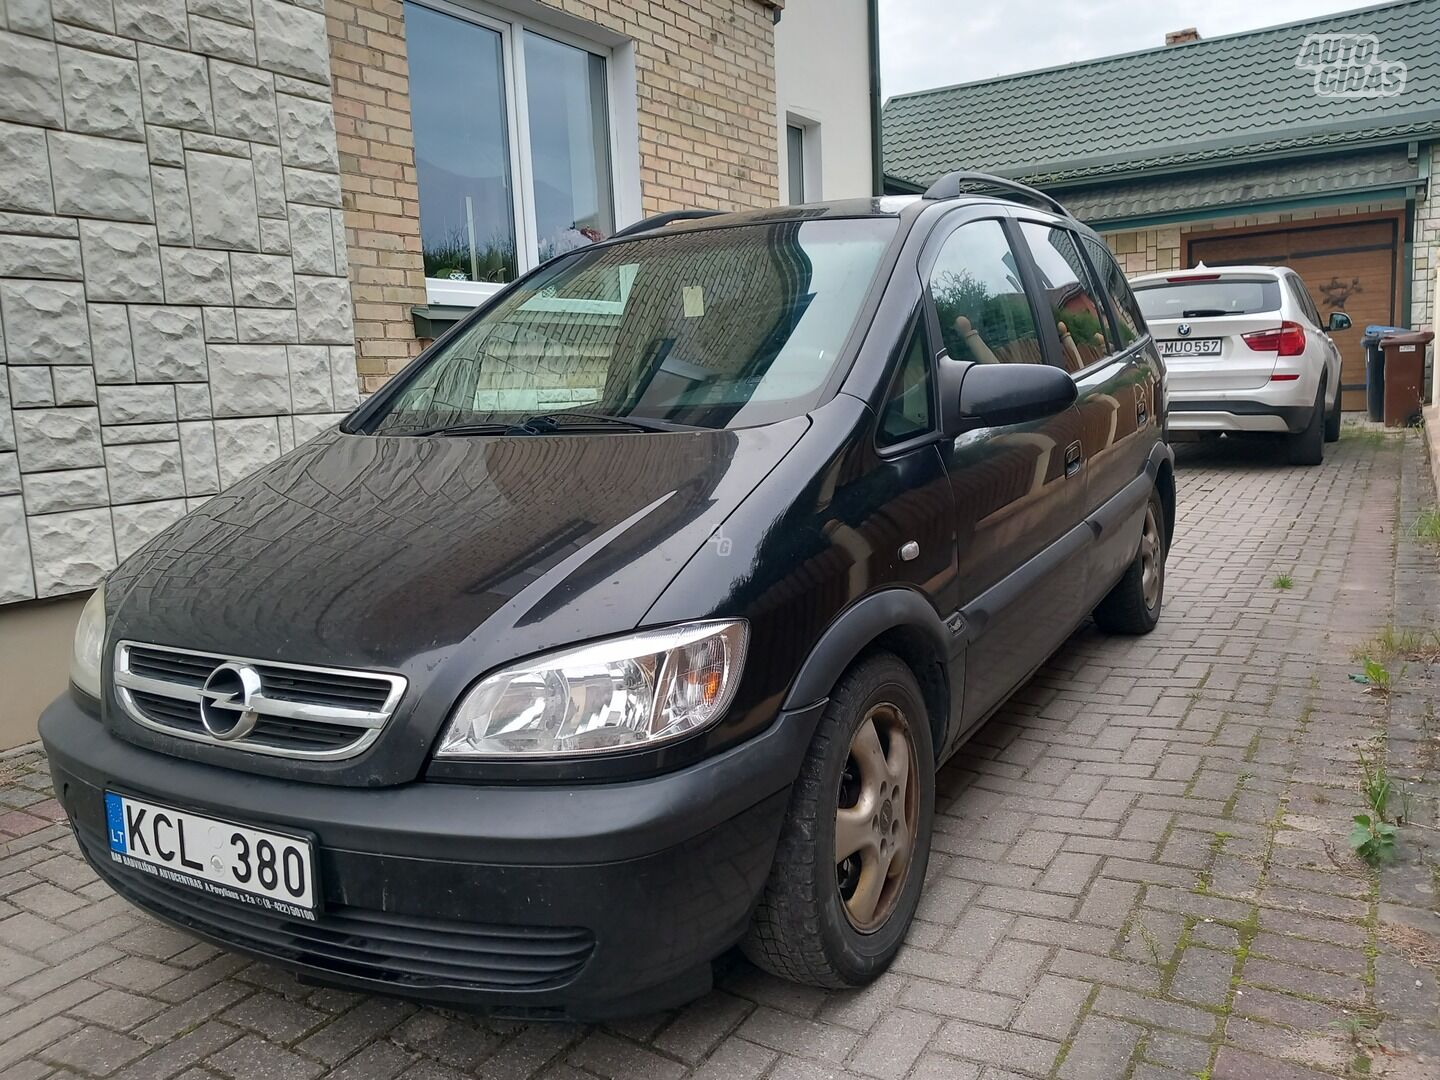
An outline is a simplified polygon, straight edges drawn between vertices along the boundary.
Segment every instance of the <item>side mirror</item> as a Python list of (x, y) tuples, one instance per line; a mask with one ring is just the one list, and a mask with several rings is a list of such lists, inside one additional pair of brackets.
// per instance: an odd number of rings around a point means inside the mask
[(1046, 364), (977, 364), (965, 371), (959, 390), (959, 410), (964, 421), (977, 426), (1003, 426), (1038, 420), (1059, 413), (1076, 401), (1077, 391), (1074, 381), (1066, 372)]
[(1346, 313), (1339, 311), (1331, 312), (1326, 329), (1328, 334), (1350, 329), (1352, 325), (1352, 321)]

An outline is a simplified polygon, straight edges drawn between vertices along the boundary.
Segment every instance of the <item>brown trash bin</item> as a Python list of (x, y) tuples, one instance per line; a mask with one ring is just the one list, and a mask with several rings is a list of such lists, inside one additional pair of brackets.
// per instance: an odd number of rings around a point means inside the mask
[(1384, 356), (1384, 387), (1383, 420), (1386, 427), (1404, 427), (1415, 421), (1420, 416), (1426, 346), (1434, 337), (1433, 332), (1399, 332), (1382, 337), (1380, 344)]

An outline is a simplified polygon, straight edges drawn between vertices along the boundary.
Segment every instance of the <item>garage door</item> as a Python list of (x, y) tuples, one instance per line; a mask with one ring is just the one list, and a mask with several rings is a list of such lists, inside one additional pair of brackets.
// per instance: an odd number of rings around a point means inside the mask
[(1401, 226), (1398, 217), (1265, 231), (1257, 230), (1211, 237), (1201, 233), (1187, 238), (1186, 265), (1284, 264), (1296, 270), (1306, 283), (1323, 321), (1333, 311), (1344, 311), (1352, 319), (1352, 329), (1334, 336), (1342, 352), (1343, 407), (1348, 410), (1365, 409), (1363, 349), (1359, 340), (1367, 324), (1397, 324), (1397, 257)]

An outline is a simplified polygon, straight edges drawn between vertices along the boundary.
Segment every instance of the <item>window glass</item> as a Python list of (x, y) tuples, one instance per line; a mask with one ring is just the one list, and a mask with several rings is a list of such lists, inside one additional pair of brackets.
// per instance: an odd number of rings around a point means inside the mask
[(803, 204), (806, 200), (806, 193), (804, 162), (805, 133), (803, 127), (796, 125), (787, 125), (787, 162), (789, 203), (793, 205)]
[(983, 220), (963, 225), (945, 241), (930, 275), (929, 290), (948, 354), (954, 359), (986, 363), (1004, 362), (1043, 363), (1044, 359), (1034, 323), (1032, 311), (1019, 276), (1016, 259), (999, 221)]
[(1103, 359), (1111, 352), (1106, 315), (1092, 292), (1087, 270), (1082, 260), (1073, 234), (1069, 230), (1032, 222), (1022, 222), (1021, 227), (1040, 276), (1046, 303), (1060, 335), (1063, 367), (1072, 373)]
[(610, 236), (614, 229), (605, 62), (602, 57), (527, 31), (524, 35), (527, 101), (535, 209), (541, 261)]
[(878, 443), (883, 446), (894, 444), (931, 430), (933, 401), (929, 349), (924, 330), (916, 328), (890, 389), (888, 398), (881, 415)]
[(1322, 326), (1320, 317), (1306, 286), (1298, 276), (1287, 276), (1287, 280), (1296, 303), (1302, 313), (1318, 328)]
[(410, 93), (425, 277), (459, 281), (508, 282), (517, 275), (517, 266), (510, 154), (501, 35), (494, 30), (412, 3), (404, 4), (410, 79)]
[(387, 435), (458, 423), (513, 423), (539, 412), (563, 417), (565, 409), (649, 418), (711, 428), (748, 426), (799, 415), (817, 404), (897, 225), (891, 218), (811, 221), (671, 232), (573, 252), (516, 286), (429, 358), (369, 428)]
[(1082, 240), (1091, 262), (1100, 278), (1101, 285), (1110, 298), (1116, 317), (1121, 346), (1126, 347), (1146, 333), (1143, 317), (1123, 273), (1107, 246), (1102, 242), (1086, 235)]
[(1197, 278), (1190, 280), (1169, 281), (1140, 287), (1135, 290), (1136, 299), (1147, 320), (1230, 316), (1278, 311), (1281, 306), (1280, 284), (1273, 278), (1229, 279), (1222, 280)]

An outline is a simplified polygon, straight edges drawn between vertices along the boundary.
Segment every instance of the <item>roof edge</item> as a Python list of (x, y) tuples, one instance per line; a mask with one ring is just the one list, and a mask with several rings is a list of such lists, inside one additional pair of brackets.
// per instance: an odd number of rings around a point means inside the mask
[[(1109, 178), (1137, 179), (1160, 173), (1232, 166), (1321, 153), (1338, 153), (1440, 138), (1440, 107), (1416, 113), (1402, 124), (1378, 128), (1373, 117), (1362, 118), (1340, 125), (1325, 123), (1265, 131), (1239, 140), (1221, 138), (1184, 144), (1184, 152), (1174, 152), (1174, 144), (1156, 144), (1115, 154), (1038, 163), (1019, 168), (991, 167), (986, 170), (1002, 177), (1019, 180), (1056, 173), (1092, 170), (1088, 175), (1047, 182), (1061, 187), (1104, 182)], [(1311, 146), (1302, 145), (1278, 149), (1262, 149), (1272, 143), (1302, 139), (1313, 134), (1350, 131), (1359, 135), (1372, 130), (1382, 131), (1377, 136)], [(1156, 156), (1168, 150), (1173, 163), (1140, 168), (1126, 168), (1149, 155)], [(1235, 150), (1227, 155), (1189, 164), (1184, 160), (1196, 154), (1219, 150)], [(923, 187), (923, 183), (895, 173), (886, 174)], [(1246, 154), (1246, 147), (1257, 148)]]

